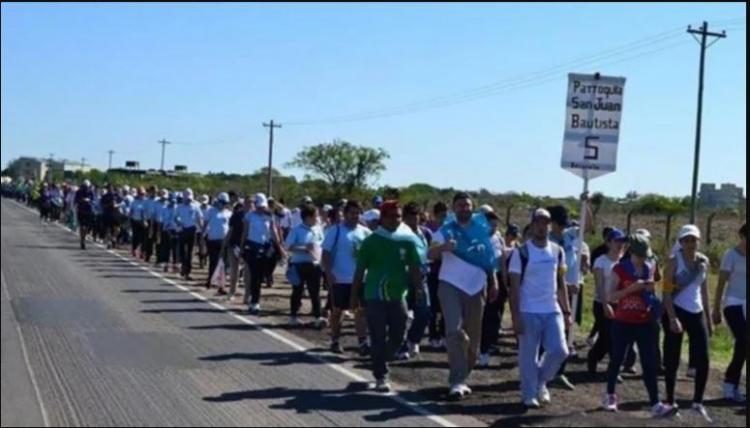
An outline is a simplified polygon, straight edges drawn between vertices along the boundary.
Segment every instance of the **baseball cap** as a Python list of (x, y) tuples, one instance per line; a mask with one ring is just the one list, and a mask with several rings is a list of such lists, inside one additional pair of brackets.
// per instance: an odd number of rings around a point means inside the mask
[(636, 234), (638, 234), (644, 236), (650, 240), (652, 236), (649, 230), (644, 228), (643, 228), (636, 230)]
[(382, 196), (381, 196), (378, 195), (373, 198), (373, 204), (378, 207), (384, 203), (384, 200)]
[(183, 193), (183, 198), (186, 199), (192, 199), (193, 197), (193, 193), (192, 189), (188, 188), (186, 188)]
[(650, 246), (650, 240), (644, 236), (639, 234), (635, 234), (630, 236), (629, 240), (630, 244), (630, 249), (631, 253), (639, 257), (644, 258), (649, 258), (653, 257), (653, 253)]
[(168, 190), (166, 189), (161, 189), (160, 192), (160, 197), (163, 198), (168, 198), (169, 194)]
[(304, 196), (302, 200), (304, 204), (305, 203), (308, 204), (313, 202), (313, 199), (309, 196)]
[(494, 210), (492, 206), (488, 204), (483, 204), (479, 209), (479, 210), (482, 214), (486, 214), (492, 212), (494, 212)]
[(618, 229), (614, 228), (608, 233), (607, 237), (607, 241), (615, 241), (624, 242), (628, 241), (628, 238), (623, 231), (622, 231)]
[(377, 209), (372, 209), (367, 211), (362, 215), (362, 217), (363, 221), (368, 222), (378, 221), (380, 217), (380, 211)]
[(543, 208), (539, 208), (533, 212), (531, 221), (533, 222), (541, 219), (545, 219), (548, 221), (552, 220), (551, 219), (551, 215), (549, 211)]
[(692, 236), (700, 240), (701, 238), (701, 233), (698, 227), (694, 225), (684, 225), (680, 230), (678, 234), (678, 240), (681, 240), (686, 237)]
[(204, 194), (205, 195), (201, 195), (199, 201), (203, 204), (207, 204), (209, 202), (209, 198), (208, 196)]
[(514, 224), (510, 224), (507, 228), (506, 233), (507, 235), (514, 236), (518, 237), (520, 233), (520, 229), (518, 225)]
[(264, 208), (268, 207), (268, 201), (266, 195), (263, 193), (256, 193), (253, 199), (254, 205), (259, 208)]
[(333, 209), (333, 207), (329, 204), (325, 204), (322, 208), (323, 212), (327, 212)]
[(223, 204), (229, 203), (230, 199), (228, 194), (226, 192), (222, 192), (217, 195), (217, 200), (221, 203), (225, 203)]

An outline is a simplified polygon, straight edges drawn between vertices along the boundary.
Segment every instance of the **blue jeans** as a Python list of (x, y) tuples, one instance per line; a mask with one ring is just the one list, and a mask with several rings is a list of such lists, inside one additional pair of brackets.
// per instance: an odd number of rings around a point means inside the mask
[[(561, 313), (522, 313), (519, 314), (523, 323), (523, 334), (519, 336), (519, 366), (523, 401), (537, 398), (541, 387), (554, 378), (558, 370), (567, 358), (569, 353), (566, 341), (564, 320)], [(540, 345), (546, 350), (540, 358), (539, 354)]]
[(419, 344), (423, 337), (426, 329), (430, 321), (431, 313), (431, 307), (427, 282), (423, 281), (421, 285), (423, 298), (420, 299), (410, 296), (410, 307), (414, 313), (414, 317), (407, 334), (407, 340), (412, 343)]

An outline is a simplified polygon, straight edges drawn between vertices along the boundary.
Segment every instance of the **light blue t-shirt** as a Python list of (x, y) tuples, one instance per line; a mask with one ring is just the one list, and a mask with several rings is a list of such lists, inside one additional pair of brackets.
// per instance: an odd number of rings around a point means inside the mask
[[(308, 226), (303, 223), (293, 228), (289, 233), (286, 239), (285, 244), (286, 248), (289, 249), (294, 246), (305, 246), (311, 243), (315, 245), (317, 250), (319, 250), (324, 239), (323, 231), (320, 225)], [(308, 252), (291, 251), (290, 263), (313, 263), (317, 264), (321, 261)], [(313, 251), (319, 255), (321, 251)]]
[(565, 275), (565, 282), (567, 285), (571, 285), (579, 283), (583, 281), (583, 276), (580, 272), (579, 268), (578, 253), (578, 249), (580, 248), (579, 231), (579, 227), (567, 227), (562, 234), (562, 240), (550, 233), (549, 238), (564, 249), (566, 257), (566, 263), (567, 271)]
[(206, 235), (207, 239), (212, 241), (217, 240), (223, 240), (227, 235), (229, 228), (229, 220), (232, 214), (232, 212), (228, 209), (218, 209), (214, 207), (210, 207), (206, 213)]
[(338, 284), (352, 284), (356, 268), (356, 264), (357, 254), (363, 242), (372, 232), (367, 228), (358, 224), (355, 228), (351, 229), (342, 223), (336, 226), (332, 226), (326, 231), (323, 243), (323, 250), (331, 254), (332, 258), (332, 272)]
[(161, 220), (164, 230), (171, 231), (178, 231), (178, 226), (176, 222), (176, 206), (171, 203), (164, 206), (161, 210), (160, 214)]
[(134, 220), (139, 221), (144, 220), (145, 200), (137, 198), (132, 201), (130, 205), (130, 210), (129, 217)]
[(267, 213), (263, 213), (256, 211), (249, 211), (244, 218), (248, 225), (248, 231), (245, 239), (259, 244), (265, 244), (271, 242), (273, 235), (272, 230), (273, 220), (271, 215)]
[(178, 224), (184, 229), (194, 227), (198, 227), (200, 222), (202, 218), (202, 214), (199, 205), (195, 202), (191, 202), (189, 203), (182, 203), (177, 206), (177, 212)]

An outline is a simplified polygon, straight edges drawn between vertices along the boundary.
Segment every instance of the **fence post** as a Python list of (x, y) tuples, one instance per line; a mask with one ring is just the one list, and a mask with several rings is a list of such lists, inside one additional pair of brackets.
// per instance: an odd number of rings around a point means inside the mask
[(712, 212), (709, 216), (707, 220), (706, 233), (706, 244), (710, 245), (712, 241), (711, 233), (712, 229), (712, 225), (714, 218), (717, 214), (717, 212)]
[(671, 213), (667, 215), (666, 230), (665, 237), (667, 252), (669, 253), (671, 246), (671, 226), (672, 220), (675, 214)]
[(507, 207), (506, 212), (506, 227), (511, 225), (511, 213), (514, 206), (515, 205), (511, 204)]
[(628, 212), (627, 217), (627, 227), (626, 229), (628, 234), (630, 234), (631, 233), (632, 217), (636, 210), (637, 209), (632, 209)]

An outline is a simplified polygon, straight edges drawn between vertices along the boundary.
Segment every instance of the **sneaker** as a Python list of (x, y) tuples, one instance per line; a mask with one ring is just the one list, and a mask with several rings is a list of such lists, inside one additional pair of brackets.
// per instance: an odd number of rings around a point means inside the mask
[(713, 423), (713, 419), (709, 416), (707, 411), (704, 405), (699, 403), (693, 403), (692, 408), (692, 410), (698, 414), (700, 416), (709, 424)]
[(260, 312), (260, 305), (256, 303), (257, 304), (252, 304), (249, 306), (249, 310), (248, 310), (251, 315), (258, 315)]
[(315, 328), (320, 329), (326, 328), (328, 324), (327, 319), (326, 319), (322, 317), (318, 317), (313, 323)]
[(566, 390), (573, 391), (575, 390), (575, 386), (571, 383), (565, 375), (558, 375), (553, 381), (554, 385)]
[(623, 368), (622, 373), (633, 375), (637, 374), (635, 367), (631, 366), (629, 367), (627, 367)]
[(537, 399), (533, 398), (525, 400), (524, 401), (523, 403), (526, 408), (531, 409), (539, 409), (541, 406)]
[(381, 393), (387, 393), (391, 392), (391, 387), (389, 383), (384, 379), (377, 379), (375, 385), (375, 391)]
[(694, 368), (688, 368), (688, 370), (686, 372), (686, 377), (690, 379), (694, 379), (696, 376), (696, 369)]
[(623, 384), (624, 382), (624, 378), (623, 380), (622, 376), (618, 375), (617, 378), (617, 383), (619, 384)]
[(339, 342), (337, 341), (332, 341), (330, 347), (330, 352), (334, 353), (335, 354), (343, 354), (343, 350)]
[(289, 319), (289, 323), (288, 321), (289, 326), (298, 326), (300, 323), (299, 318), (296, 316), (291, 316)]
[(547, 404), (551, 403), (551, 396), (549, 391), (545, 384), (539, 387), (538, 401), (542, 404)]
[(343, 312), (343, 316), (348, 320), (352, 320), (354, 319), (354, 315), (351, 311), (347, 310)]
[(411, 355), (416, 356), (420, 354), (420, 348), (419, 344), (408, 342), (408, 351)]
[(448, 397), (450, 401), (459, 401), (463, 399), (464, 397), (464, 391), (461, 386), (462, 385), (455, 385), (451, 387), (449, 392)]
[(403, 348), (398, 352), (396, 357), (398, 361), (407, 361), (411, 359), (411, 356), (408, 351)]
[(723, 394), (723, 398), (726, 400), (737, 403), (746, 403), (746, 395), (741, 392), (737, 385), (732, 384), (724, 382), (722, 385)]
[(431, 339), (429, 342), (430, 347), (433, 349), (439, 349), (441, 346), (441, 341), (438, 339)]
[(481, 367), (484, 368), (489, 367), (490, 361), (490, 357), (489, 353), (485, 353), (480, 355), (476, 364), (477, 367)]
[(461, 384), (460, 387), (461, 390), (464, 396), (468, 396), (472, 394), (473, 392), (469, 386), (465, 384)]
[(370, 353), (370, 347), (367, 341), (366, 340), (364, 341), (360, 341), (358, 349), (359, 354), (361, 357), (365, 357), (369, 355)]
[(414, 312), (413, 310), (409, 310), (407, 313), (407, 318), (410, 322), (414, 320)]
[(611, 412), (617, 412), (618, 410), (618, 399), (616, 395), (614, 394), (608, 394), (605, 398), (603, 404), (604, 411), (605, 410)]
[(663, 403), (658, 403), (651, 408), (651, 416), (654, 418), (662, 418), (670, 416), (674, 411), (673, 407)]

